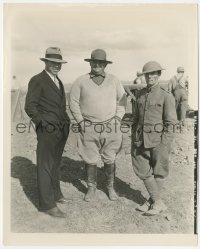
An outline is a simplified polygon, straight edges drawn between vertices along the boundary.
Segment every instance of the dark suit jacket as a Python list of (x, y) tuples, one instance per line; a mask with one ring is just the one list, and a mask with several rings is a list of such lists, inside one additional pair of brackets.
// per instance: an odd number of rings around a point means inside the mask
[(25, 110), (28, 115), (36, 125), (42, 123), (46, 124), (48, 122), (55, 124), (69, 122), (69, 118), (66, 112), (66, 100), (64, 88), (62, 83), (58, 77), (57, 78), (59, 82), (60, 86), (60, 91), (47, 73), (43, 70), (42, 72), (32, 77), (30, 81), (28, 86), (28, 90), (25, 103)]

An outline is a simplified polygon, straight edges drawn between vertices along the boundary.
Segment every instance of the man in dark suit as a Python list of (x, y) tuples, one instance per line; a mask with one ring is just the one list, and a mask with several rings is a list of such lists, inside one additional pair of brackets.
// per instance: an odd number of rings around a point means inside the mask
[(25, 110), (35, 125), (36, 129), (38, 143), (37, 144), (37, 174), (39, 197), (39, 209), (44, 212), (52, 216), (64, 218), (65, 214), (57, 207), (56, 203), (65, 203), (67, 202), (62, 193), (60, 187), (60, 165), (63, 151), (68, 137), (70, 120), (66, 112), (66, 98), (63, 84), (57, 75), (60, 70), (63, 63), (67, 63), (62, 58), (60, 49), (55, 47), (51, 47), (46, 50), (45, 58), (40, 59), (45, 62), (45, 70), (38, 74), (32, 77), (29, 83), (28, 88), (25, 105)]

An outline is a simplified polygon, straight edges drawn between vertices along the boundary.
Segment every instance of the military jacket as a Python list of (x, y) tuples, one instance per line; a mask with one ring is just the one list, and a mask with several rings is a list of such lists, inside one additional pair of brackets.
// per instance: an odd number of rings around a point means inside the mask
[(135, 104), (133, 108), (133, 132), (132, 136), (133, 142), (136, 146), (140, 146), (143, 144), (145, 148), (151, 148), (155, 147), (159, 144), (162, 143), (167, 145), (172, 141), (175, 130), (177, 119), (175, 107), (175, 101), (172, 94), (168, 92), (164, 89), (158, 84), (150, 88), (147, 87), (142, 89), (137, 93), (136, 100)]

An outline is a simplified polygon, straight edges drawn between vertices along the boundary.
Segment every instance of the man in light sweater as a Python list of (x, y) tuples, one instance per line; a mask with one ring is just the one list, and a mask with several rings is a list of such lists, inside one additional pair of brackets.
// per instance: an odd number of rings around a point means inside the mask
[(122, 143), (122, 135), (120, 123), (125, 113), (126, 99), (126, 94), (119, 80), (113, 75), (105, 73), (105, 67), (113, 62), (107, 60), (105, 51), (101, 49), (96, 49), (91, 54), (91, 59), (85, 59), (85, 61), (90, 62), (91, 72), (80, 77), (74, 82), (70, 94), (70, 108), (73, 116), (80, 126), (80, 131), (78, 139), (78, 148), (80, 155), (84, 161), (87, 175), (88, 190), (85, 196), (85, 201), (90, 201), (94, 199), (97, 182), (97, 164), (101, 159), (104, 163), (104, 169), (107, 181), (107, 193), (110, 200), (116, 200), (118, 197), (114, 189), (115, 165), (115, 158), (121, 147)]

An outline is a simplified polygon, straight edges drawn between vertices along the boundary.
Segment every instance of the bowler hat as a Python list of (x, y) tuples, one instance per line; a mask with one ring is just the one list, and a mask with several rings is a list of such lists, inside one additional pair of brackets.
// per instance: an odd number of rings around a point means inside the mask
[(89, 59), (83, 59), (88, 62), (93, 61), (100, 61), (108, 63), (106, 64), (110, 64), (112, 63), (111, 61), (107, 61), (106, 58), (106, 52), (104, 50), (100, 49), (95, 49), (97, 50), (93, 50), (91, 54), (91, 58)]
[(43, 61), (50, 61), (60, 63), (68, 63), (62, 59), (61, 51), (60, 48), (56, 47), (50, 47), (48, 48), (47, 49), (45, 54), (45, 58), (39, 58)]
[(184, 72), (184, 68), (182, 67), (178, 67), (177, 69), (177, 73), (182, 72)]

